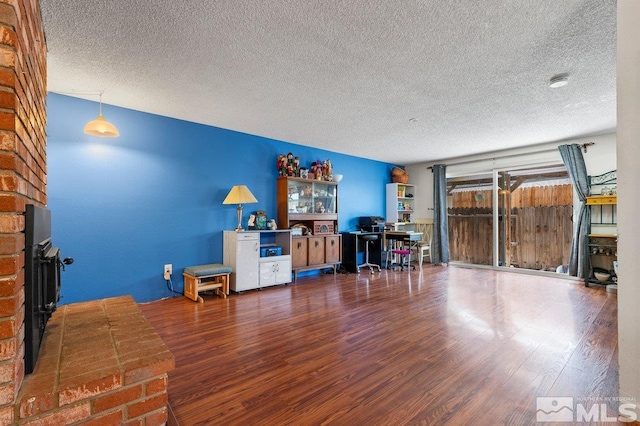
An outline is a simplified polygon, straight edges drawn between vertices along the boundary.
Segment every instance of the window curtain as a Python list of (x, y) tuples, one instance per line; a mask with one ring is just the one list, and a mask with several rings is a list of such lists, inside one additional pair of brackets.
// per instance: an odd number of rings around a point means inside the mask
[(576, 226), (572, 241), (569, 268), (569, 275), (575, 276), (584, 279), (587, 273), (587, 269), (586, 239), (591, 220), (590, 211), (586, 206), (586, 199), (590, 194), (589, 180), (581, 148), (578, 144), (572, 144), (570, 145), (561, 145), (558, 147), (564, 164), (567, 170), (580, 203)]
[(449, 263), (449, 250), (448, 225), (446, 183), (446, 165), (433, 165), (434, 196), (434, 220), (433, 239), (431, 248), (432, 262), (437, 265)]

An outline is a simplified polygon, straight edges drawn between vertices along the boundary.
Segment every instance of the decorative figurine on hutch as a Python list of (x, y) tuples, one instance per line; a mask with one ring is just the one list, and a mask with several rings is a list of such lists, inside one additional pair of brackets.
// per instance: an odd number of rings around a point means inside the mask
[(308, 174), (308, 177), (311, 179), (315, 179), (315, 178), (317, 171), (317, 166), (315, 161), (313, 162), (312, 162), (310, 170)]
[(273, 230), (277, 230), (277, 226), (276, 221), (275, 219), (271, 219), (270, 221), (269, 219), (268, 226), (267, 224), (268, 229)]
[(322, 162), (322, 170), (323, 180), (330, 181), (332, 180), (332, 166), (331, 161), (328, 159)]
[(323, 180), (323, 166), (321, 161), (319, 160), (318, 160), (314, 163), (316, 164), (315, 179), (319, 181)]
[(294, 176), (299, 177), (300, 177), (300, 161), (298, 156), (295, 156), (294, 161), (293, 159), (294, 165)]
[(277, 168), (280, 176), (286, 176), (287, 174), (287, 156), (284, 154), (280, 154), (278, 157), (278, 161)]
[(256, 212), (256, 219), (255, 224), (256, 229), (261, 230), (267, 229), (266, 228), (267, 220), (266, 213), (265, 211), (259, 210), (257, 211)]
[(255, 222), (256, 216), (253, 214), (252, 213), (249, 217), (247, 225), (249, 230), (251, 230), (255, 229)]
[(287, 161), (287, 176), (295, 176), (295, 171), (294, 158), (293, 153), (289, 152), (286, 157)]

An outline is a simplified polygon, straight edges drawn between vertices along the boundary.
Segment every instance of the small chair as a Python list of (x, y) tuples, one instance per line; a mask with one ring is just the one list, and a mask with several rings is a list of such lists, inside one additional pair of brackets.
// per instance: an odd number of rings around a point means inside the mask
[(369, 258), (369, 245), (374, 243), (374, 241), (378, 240), (379, 236), (375, 234), (366, 234), (358, 237), (365, 241), (365, 263), (357, 266), (358, 273), (360, 272), (360, 268), (364, 267), (368, 267), (371, 273), (374, 274), (374, 267), (378, 268), (379, 273), (381, 269), (379, 265), (370, 263)]
[(215, 290), (216, 295), (226, 298), (229, 293), (229, 276), (233, 268), (220, 264), (208, 264), (202, 265), (186, 267), (183, 272), (184, 282), (184, 296), (198, 302), (203, 303), (203, 299), (198, 293), (210, 290)]
[(433, 224), (431, 220), (417, 220), (417, 231), (422, 233), (422, 240), (418, 244), (418, 254), (419, 262), (420, 266), (422, 266), (424, 258), (428, 256), (430, 262), (431, 260), (430, 247), (432, 238)]
[(418, 243), (419, 256), (419, 265), (422, 266), (424, 258), (428, 256), (430, 260), (431, 259), (430, 250), (430, 244), (431, 243), (422, 241)]
[(407, 249), (393, 249), (392, 253), (400, 257), (400, 261), (401, 262), (394, 266), (400, 266), (402, 272), (403, 269), (404, 271), (405, 265), (409, 270), (409, 266), (415, 270), (415, 265), (411, 264), (410, 258), (411, 258), (412, 251)]

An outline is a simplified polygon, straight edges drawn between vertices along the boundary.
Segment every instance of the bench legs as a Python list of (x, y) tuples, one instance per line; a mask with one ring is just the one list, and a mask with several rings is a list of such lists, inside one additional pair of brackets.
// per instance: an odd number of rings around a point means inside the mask
[(201, 303), (205, 302), (199, 294), (201, 292), (211, 290), (215, 290), (216, 295), (226, 298), (229, 293), (229, 273), (202, 276), (196, 277), (186, 273), (183, 273), (184, 281), (184, 296)]

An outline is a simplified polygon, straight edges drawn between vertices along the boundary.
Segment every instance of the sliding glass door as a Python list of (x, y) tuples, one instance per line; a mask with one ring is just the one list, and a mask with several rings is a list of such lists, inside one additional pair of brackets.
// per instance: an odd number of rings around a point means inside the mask
[(480, 265), (494, 265), (493, 210), (494, 203), (493, 188), (493, 175), (489, 173), (461, 177), (453, 179), (448, 179), (447, 188), (450, 257), (450, 261)]
[(563, 166), (554, 166), (523, 169), (497, 170), (490, 173), (455, 178), (448, 181), (449, 206), (449, 234), (452, 261), (473, 264), (550, 271), (560, 270), (562, 266), (567, 264), (573, 230), (572, 218), (573, 210), (573, 191), (566, 172)]

